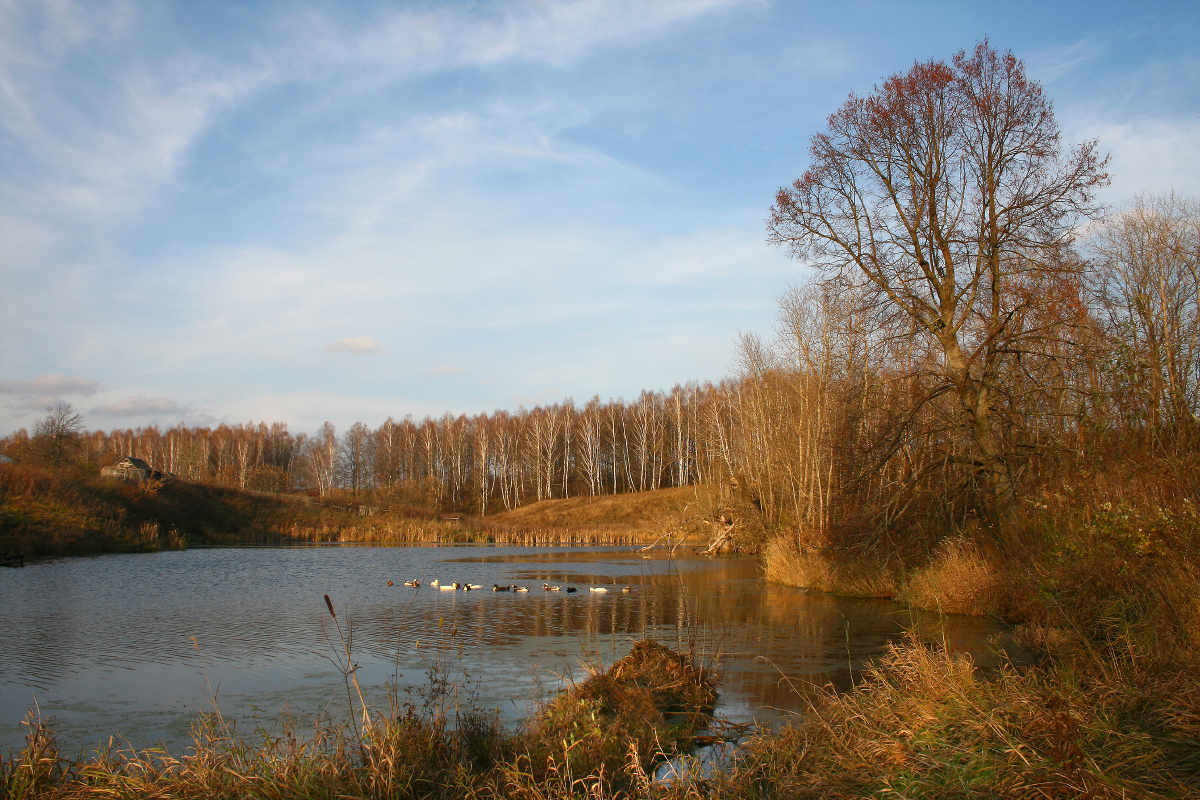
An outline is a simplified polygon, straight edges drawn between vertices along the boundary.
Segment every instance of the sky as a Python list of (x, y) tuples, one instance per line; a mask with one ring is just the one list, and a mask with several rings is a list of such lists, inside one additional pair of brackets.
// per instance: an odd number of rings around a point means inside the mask
[(738, 332), (771, 333), (778, 296), (808, 273), (765, 240), (765, 220), (775, 191), (804, 172), (810, 139), (844, 100), (920, 60), (944, 59), (984, 38), (1018, 56), (1051, 97), (1066, 143), (1095, 138), (1111, 157), (1111, 184), (1100, 197), (1114, 207), (1143, 191), (1200, 195), (1200, 6), (1193, 2), (789, 2), (761, 0), (517, 0), (509, 2), (259, 2), (0, 0), (0, 434), (31, 425), (54, 403), (69, 402), (91, 429), (284, 421), (295, 431), (396, 419), (622, 397), (732, 374)]

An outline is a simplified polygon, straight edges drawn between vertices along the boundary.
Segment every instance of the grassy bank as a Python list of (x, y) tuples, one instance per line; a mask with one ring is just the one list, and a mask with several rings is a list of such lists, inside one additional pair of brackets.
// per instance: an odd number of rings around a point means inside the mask
[(694, 498), (695, 489), (673, 490), (608, 498), (546, 501), (490, 518), (438, 514), (430, 510), (362, 505), (347, 497), (320, 500), (300, 495), (272, 495), (180, 481), (139, 485), (103, 478), (79, 468), (52, 469), (16, 464), (0, 464), (0, 554), (21, 552), (28, 557), (116, 552), (143, 552), (197, 545), (302, 542), (442, 543), (494, 542), (521, 545), (593, 544), (610, 545), (649, 544), (669, 534), (680, 536), (678, 517)]
[(111, 749), (74, 762), (58, 752), (50, 728), (33, 723), (26, 750), (0, 766), (0, 800), (172, 797), (353, 798), (732, 798), (1188, 798), (1200, 793), (1200, 694), (1192, 681), (1156, 677), (1134, 649), (1086, 652), (986, 679), (968, 661), (911, 641), (898, 645), (848, 693), (818, 697), (802, 723), (750, 739), (731, 763), (713, 774), (684, 769), (668, 784), (652, 780), (656, 764), (691, 747), (716, 697), (711, 677), (698, 662), (650, 642), (639, 643), (628, 657), (563, 692), (516, 730), (504, 730), (487, 712), (465, 711), (453, 721), (436, 707), (391, 706), (358, 727), (320, 727), (312, 738), (300, 739), (290, 729), (240, 736), (217, 715), (206, 716), (195, 730), (195, 746), (184, 755)]
[(848, 537), (802, 548), (794, 535), (774, 541), (767, 550), (767, 574), (773, 580), (842, 594), (893, 597), (912, 606), (946, 613), (994, 615), (1015, 624), (1016, 637), (1040, 657), (1033, 666), (984, 680), (966, 662), (910, 644), (893, 650), (853, 693), (826, 698), (801, 727), (757, 741), (744, 770), (727, 787), (733, 796), (926, 797), (1194, 797), (1200, 795), (1200, 522), (1195, 457), (1095, 459), (1029, 489), (1008, 539), (1017, 545), (1002, 551), (989, 525), (978, 521), (946, 527), (922, 557), (880, 559)]
[(694, 734), (708, 719), (716, 696), (711, 676), (696, 660), (645, 640), (608, 670), (597, 670), (547, 704), (517, 730), (503, 730), (491, 715), (472, 710), (451, 719), (446, 703), (428, 702), (422, 709), (394, 704), (353, 727), (319, 727), (312, 739), (300, 740), (289, 730), (251, 740), (234, 732), (218, 714), (207, 715), (195, 729), (195, 746), (179, 757), (156, 751), (105, 750), (83, 760), (69, 761), (56, 749), (52, 729), (32, 721), (26, 750), (0, 766), (0, 800), (32, 800), (36, 798), (254, 797), (273, 798), (545, 798), (633, 796), (647, 792), (656, 763), (690, 746)]

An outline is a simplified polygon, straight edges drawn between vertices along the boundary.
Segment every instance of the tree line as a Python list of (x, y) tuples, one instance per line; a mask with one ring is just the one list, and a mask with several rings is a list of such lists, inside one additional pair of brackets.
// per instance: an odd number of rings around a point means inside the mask
[[(70, 459), (99, 467), (129, 456), (141, 457), (158, 470), (189, 480), (268, 492), (310, 491), (325, 496), (338, 492), (459, 511), (485, 514), (544, 499), (612, 494), (710, 482), (736, 472), (739, 381), (693, 383), (658, 392), (644, 391), (635, 401), (593, 399), (580, 406), (571, 401), (489, 414), (390, 419), (375, 428), (358, 421), (340, 433), (328, 421), (316, 434), (292, 433), (282, 421), (196, 427), (185, 426), (83, 431), (78, 416), (61, 406), (46, 417), (58, 419), (52, 451), (41, 421), (31, 437), (23, 429), (4, 441), (6, 453), (59, 463), (70, 440)], [(62, 417), (75, 418), (74, 430), (62, 431)]]

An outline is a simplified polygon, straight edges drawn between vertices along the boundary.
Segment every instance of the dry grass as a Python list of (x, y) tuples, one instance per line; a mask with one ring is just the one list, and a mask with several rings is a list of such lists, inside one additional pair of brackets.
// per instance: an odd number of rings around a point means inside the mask
[(290, 729), (277, 733), (260, 732), (256, 744), (234, 733), (218, 713), (203, 717), (194, 731), (194, 746), (181, 757), (154, 750), (105, 749), (77, 763), (61, 757), (49, 728), (31, 719), (27, 748), (16, 758), (0, 763), (0, 800), (75, 800), (83, 798), (381, 798), (616, 797), (650, 790), (648, 774), (656, 760), (687, 745), (693, 731), (707, 720), (716, 696), (711, 676), (695, 662), (653, 642), (639, 642), (629, 656), (560, 695), (537, 714), (520, 734), (504, 732), (491, 715), (472, 710), (450, 724), (444, 713), (393, 705), (387, 713), (372, 713), (373, 722), (352, 729), (319, 725), (313, 737), (301, 741)]
[(1005, 612), (1008, 584), (1005, 580), (1005, 568), (998, 556), (967, 535), (944, 540), (937, 548), (928, 567), (910, 572), (899, 598), (914, 608), (939, 611), (943, 613), (1000, 616)]
[(0, 467), (0, 554), (19, 551), (31, 557), (109, 552), (134, 552), (181, 548), (188, 544), (224, 545), (299, 542), (379, 543), (384, 544), (493, 543), (521, 546), (649, 544), (669, 536), (675, 543), (701, 529), (704, 489), (686, 488), (600, 498), (546, 501), (495, 517), (441, 516), (427, 509), (366, 507), (364, 512), (343, 498), (328, 502), (292, 495), (273, 495), (177, 481), (161, 486), (141, 486), (103, 479), (75, 468), (56, 470), (9, 463)]
[[(487, 714), (466, 714), (452, 730), (443, 717), (394, 707), (357, 732), (325, 726), (303, 742), (286, 730), (252, 744), (227, 730), (218, 716), (205, 717), (197, 729), (194, 749), (180, 757), (154, 751), (105, 750), (79, 763), (62, 759), (47, 728), (34, 723), (26, 752), (0, 766), (0, 800), (75, 800), (79, 798), (489, 798), (810, 798), (894, 797), (915, 798), (1186, 798), (1200, 793), (1200, 681), (1195, 670), (1179, 671), (1166, 681), (1132, 651), (1090, 654), (1091, 663), (1056, 661), (1044, 666), (983, 677), (968, 659), (925, 647), (914, 639), (893, 646), (853, 692), (818, 697), (802, 723), (752, 739), (729, 769), (710, 775), (689, 774), (663, 785), (649, 779), (655, 761), (685, 746), (715, 698), (710, 677), (695, 662), (651, 643), (641, 643), (629, 657), (591, 676), (550, 703), (518, 734), (503, 732)], [(672, 710), (685, 712), (670, 724)]]
[[(853, 693), (826, 696), (811, 709), (804, 724), (756, 740), (737, 769), (724, 776), (713, 797), (885, 797), (927, 798), (1190, 797), (1200, 790), (1200, 744), (1182, 729), (1168, 729), (1146, 712), (1146, 684), (1128, 683), (1130, 675), (1104, 674), (1103, 679), (1082, 681), (1072, 669), (1058, 666), (1044, 670), (1008, 671), (997, 679), (981, 678), (968, 659), (936, 652), (914, 641), (896, 646)], [(1185, 710), (1176, 703), (1170, 714), (1191, 724), (1194, 699)], [(1186, 689), (1192, 699), (1199, 693), (1196, 678), (1187, 678)]]
[(544, 530), (601, 531), (620, 530), (643, 541), (653, 541), (668, 534), (696, 542), (705, 541), (710, 531), (709, 522), (714, 501), (712, 489), (706, 486), (683, 486), (636, 493), (548, 500), (530, 504), (487, 518), (489, 525), (495, 528), (532, 531)]
[(899, 570), (893, 564), (883, 564), (873, 559), (857, 559), (840, 557), (829, 549), (811, 547), (799, 548), (790, 536), (775, 538), (767, 544), (765, 555), (765, 572), (767, 580), (781, 584), (847, 596), (883, 598), (891, 598), (897, 594), (900, 584)]
[[(910, 643), (894, 648), (854, 692), (822, 698), (802, 725), (759, 739), (736, 768), (708, 788), (711, 797), (1200, 797), (1200, 453), (1148, 453), (1134, 459), (1122, 453), (1041, 475), (1047, 488), (1027, 491), (1020, 530), (1011, 532), (1022, 548), (1001, 558), (990, 530), (972, 522), (946, 531), (926, 558), (913, 557), (903, 574), (898, 598), (918, 607), (950, 613), (994, 614), (1018, 623), (1016, 638), (1043, 657), (1036, 666), (984, 678), (966, 661)], [(845, 594), (875, 595), (877, 589), (845, 580), (857, 567), (838, 550), (800, 550), (786, 540), (775, 542), (767, 552), (767, 578)]]
[(655, 642), (641, 641), (623, 658), (606, 671), (596, 670), (585, 680), (562, 693), (538, 713), (526, 726), (526, 733), (517, 739), (517, 758), (506, 772), (506, 793), (520, 794), (523, 780), (562, 785), (566, 789), (579, 778), (607, 796), (648, 788), (644, 782), (658, 760), (688, 747), (696, 730), (709, 720), (716, 698), (714, 676), (693, 658), (679, 654)]

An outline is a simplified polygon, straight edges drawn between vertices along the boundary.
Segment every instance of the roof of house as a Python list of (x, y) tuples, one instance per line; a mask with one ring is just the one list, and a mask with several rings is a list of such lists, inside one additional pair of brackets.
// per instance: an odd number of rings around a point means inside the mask
[(122, 466), (126, 465), (138, 469), (149, 471), (153, 471), (152, 467), (145, 461), (136, 457), (129, 456), (122, 460), (117, 466)]

